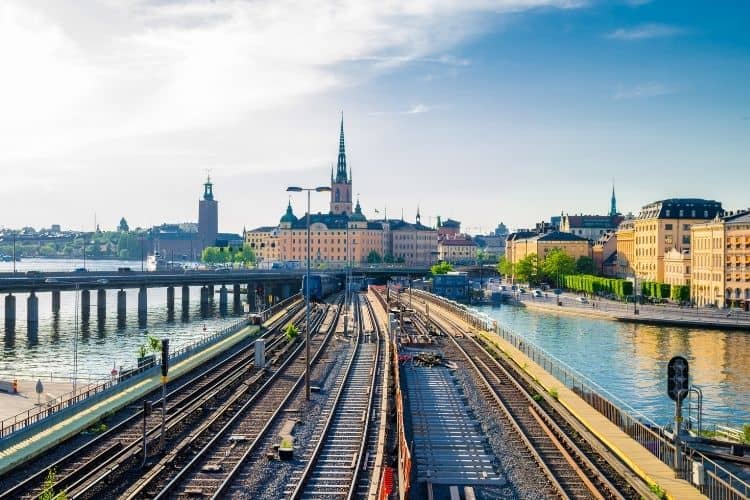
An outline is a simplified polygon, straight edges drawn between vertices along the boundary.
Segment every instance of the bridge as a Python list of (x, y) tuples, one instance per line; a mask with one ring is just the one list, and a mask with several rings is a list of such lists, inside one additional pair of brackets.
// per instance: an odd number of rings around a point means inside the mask
[[(190, 286), (200, 286), (200, 303), (202, 311), (206, 311), (215, 294), (215, 287), (219, 287), (219, 310), (224, 315), (228, 308), (228, 286), (232, 289), (234, 314), (242, 312), (241, 286), (246, 285), (247, 302), (253, 304), (252, 297), (256, 290), (261, 291), (258, 298), (262, 304), (273, 303), (291, 296), (299, 290), (305, 269), (282, 270), (245, 269), (241, 270), (224, 269), (220, 270), (139, 272), (135, 271), (43, 272), (30, 271), (25, 273), (0, 273), (0, 293), (5, 293), (5, 330), (14, 330), (16, 318), (16, 293), (27, 293), (27, 327), (30, 334), (38, 330), (38, 293), (52, 292), (52, 313), (60, 312), (60, 295), (62, 291), (81, 290), (80, 303), (82, 319), (88, 321), (91, 304), (91, 291), (95, 291), (97, 313), (100, 318), (106, 317), (106, 290), (117, 290), (117, 308), (118, 322), (124, 319), (126, 310), (126, 289), (138, 289), (138, 323), (145, 326), (148, 312), (148, 288), (166, 288), (168, 314), (173, 314), (175, 307), (175, 287), (181, 287), (182, 313), (188, 313), (190, 302)], [(352, 267), (351, 271), (353, 275), (384, 279), (394, 276), (406, 276), (415, 277), (429, 274), (429, 267), (381, 266)], [(344, 278), (344, 269), (314, 270), (315, 273), (330, 273)]]

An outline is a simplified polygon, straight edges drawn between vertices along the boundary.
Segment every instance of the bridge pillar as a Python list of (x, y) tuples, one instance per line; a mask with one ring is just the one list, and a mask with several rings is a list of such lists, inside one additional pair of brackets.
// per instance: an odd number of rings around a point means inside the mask
[(233, 314), (238, 315), (242, 313), (241, 290), (240, 284), (233, 284)]
[(174, 314), (175, 305), (174, 303), (175, 295), (175, 291), (174, 286), (168, 286), (167, 289), (166, 304), (168, 317), (172, 317)]
[(190, 298), (190, 289), (188, 285), (183, 285), (181, 294), (182, 308), (182, 316), (189, 316)]
[(13, 294), (8, 294), (5, 298), (5, 326), (6, 330), (12, 330), (15, 328), (16, 314), (16, 298)]
[(213, 284), (209, 284), (208, 287), (208, 298), (209, 302), (214, 302), (215, 292), (215, 288)]
[(205, 285), (201, 287), (200, 294), (200, 304), (201, 314), (205, 316), (208, 312), (208, 308), (209, 300), (208, 296), (209, 290)]
[(226, 286), (222, 284), (219, 292), (220, 296), (220, 313), (222, 316), (227, 314), (228, 292)]
[(80, 291), (80, 301), (81, 317), (83, 322), (88, 322), (90, 315), (90, 292), (87, 288)]
[(126, 294), (125, 290), (120, 289), (117, 293), (117, 317), (118, 325), (124, 325), (126, 316)]
[(139, 326), (145, 326), (147, 322), (147, 289), (145, 286), (141, 286), (138, 293), (138, 316)]
[(33, 334), (37, 333), (38, 329), (38, 298), (33, 290), (27, 298), (27, 329), (29, 334)]
[(58, 314), (60, 310), (61, 298), (61, 293), (59, 290), (55, 290), (50, 293), (52, 293), (51, 302), (52, 313), (54, 314)]
[(99, 316), (105, 316), (106, 312), (106, 289), (102, 288), (97, 290), (97, 312)]

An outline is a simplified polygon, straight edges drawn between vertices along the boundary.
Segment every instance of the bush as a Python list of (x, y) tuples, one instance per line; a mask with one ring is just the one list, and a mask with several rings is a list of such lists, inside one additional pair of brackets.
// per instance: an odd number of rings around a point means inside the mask
[(556, 388), (553, 387), (548, 390), (549, 395), (556, 400), (557, 400), (559, 396), (558, 391)]
[(584, 292), (589, 294), (604, 293), (611, 293), (622, 299), (633, 294), (633, 286), (632, 282), (622, 279), (607, 278), (590, 275), (568, 275), (563, 277), (563, 283), (564, 287), (575, 291)]

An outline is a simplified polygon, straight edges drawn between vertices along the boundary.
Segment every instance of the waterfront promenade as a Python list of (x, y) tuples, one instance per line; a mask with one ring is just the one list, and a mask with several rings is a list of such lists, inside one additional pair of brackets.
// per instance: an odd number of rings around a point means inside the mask
[(560, 306), (553, 294), (543, 297), (534, 298), (531, 294), (522, 294), (511, 303), (537, 310), (627, 322), (707, 328), (745, 330), (750, 331), (750, 313), (745, 311), (737, 310), (679, 307), (671, 305), (661, 305), (641, 304), (637, 305), (638, 315), (634, 311), (634, 305), (605, 299), (580, 302), (576, 296), (571, 294), (564, 294), (560, 296)]

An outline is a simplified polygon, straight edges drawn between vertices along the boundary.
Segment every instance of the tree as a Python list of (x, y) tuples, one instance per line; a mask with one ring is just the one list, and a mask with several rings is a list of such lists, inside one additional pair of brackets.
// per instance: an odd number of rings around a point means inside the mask
[(392, 254), (388, 253), (383, 257), (383, 262), (386, 263), (391, 264), (395, 262), (394, 256)]
[(587, 256), (582, 256), (578, 258), (575, 264), (575, 272), (578, 274), (594, 274), (594, 262), (592, 258)]
[(477, 263), (481, 266), (486, 259), (487, 261), (487, 255), (485, 251), (481, 248), (476, 250), (476, 255), (475, 253)]
[(239, 263), (244, 267), (247, 267), (255, 263), (256, 257), (254, 252), (252, 248), (247, 245), (243, 245), (243, 247), (234, 252), (233, 259), (234, 262)]
[(505, 276), (512, 276), (514, 273), (514, 265), (507, 257), (503, 255), (500, 259), (497, 265), (497, 269), (499, 273)]
[(575, 260), (561, 249), (557, 248), (553, 248), (547, 255), (541, 266), (542, 273), (550, 280), (555, 280), (555, 283), (564, 276), (575, 273)]
[(381, 256), (376, 250), (371, 250), (373, 251), (370, 251), (367, 257), (367, 262), (371, 264), (374, 264), (381, 263), (383, 260)]
[(433, 275), (446, 274), (454, 269), (451, 264), (446, 262), (439, 262), (431, 267), (431, 271)]
[(538, 275), (538, 256), (534, 253), (532, 253), (519, 260), (515, 266), (515, 274), (520, 281), (531, 283), (537, 279)]

